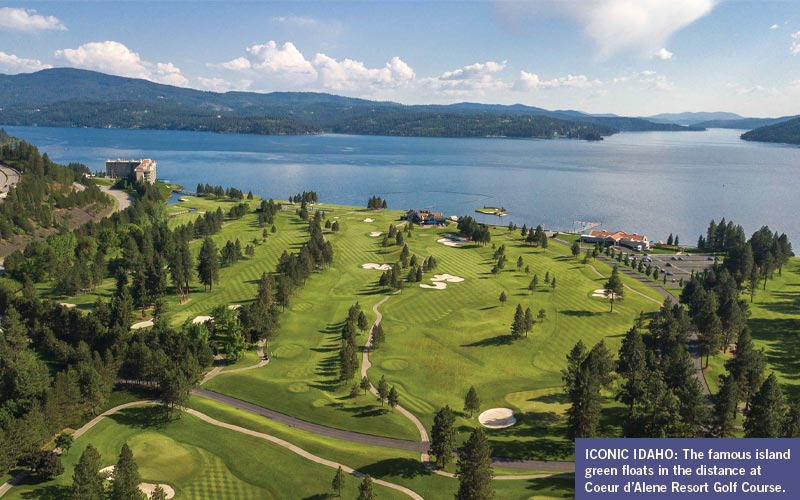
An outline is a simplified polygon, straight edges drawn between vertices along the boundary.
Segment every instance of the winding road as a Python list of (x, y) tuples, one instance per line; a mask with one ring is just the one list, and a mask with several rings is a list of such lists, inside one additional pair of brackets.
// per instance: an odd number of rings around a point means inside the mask
[(121, 190), (113, 189), (109, 186), (104, 186), (100, 185), (102, 186), (98, 186), (101, 191), (110, 196), (116, 201), (117, 207), (116, 211), (120, 211), (124, 210), (129, 207), (133, 204), (133, 196), (126, 192)]

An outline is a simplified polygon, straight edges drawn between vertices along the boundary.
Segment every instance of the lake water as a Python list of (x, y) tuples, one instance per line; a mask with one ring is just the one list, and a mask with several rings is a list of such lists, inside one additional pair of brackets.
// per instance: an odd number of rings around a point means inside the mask
[[(35, 144), (58, 162), (80, 161), (94, 170), (104, 170), (104, 159), (123, 157), (149, 157), (158, 161), (158, 176), (194, 189), (198, 182), (233, 186), (266, 197), (283, 198), (304, 190), (317, 190), (322, 202), (364, 206), (372, 194), (387, 198), (390, 209), (432, 208), (450, 215), (469, 214), (491, 223), (540, 225), (562, 231), (574, 229), (574, 220), (602, 222), (602, 228), (646, 234), (652, 240), (666, 239), (669, 233), (679, 234), (683, 244), (694, 244), (711, 219), (727, 218), (743, 225), (748, 235), (762, 225), (787, 233), (796, 245), (800, 242), (799, 147), (744, 142), (737, 138), (742, 131), (716, 129), (705, 132), (670, 132), (620, 133), (602, 141), (408, 138), (330, 135), (312, 136), (274, 136), (230, 135), (196, 132), (18, 127), (4, 127), (7, 132)], [(479, 216), (473, 210), (485, 205), (506, 207), (509, 217)]]

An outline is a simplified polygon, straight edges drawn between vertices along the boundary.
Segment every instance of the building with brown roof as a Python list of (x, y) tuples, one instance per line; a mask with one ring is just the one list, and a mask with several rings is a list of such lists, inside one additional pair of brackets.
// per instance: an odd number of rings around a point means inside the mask
[(627, 233), (623, 231), (612, 232), (594, 230), (589, 233), (581, 235), (581, 241), (592, 243), (599, 242), (606, 246), (624, 246), (639, 251), (649, 250), (650, 246), (650, 242), (646, 236), (635, 233)]
[(133, 176), (137, 182), (146, 182), (152, 184), (156, 181), (156, 162), (151, 159), (128, 160), (120, 159), (115, 160), (106, 160), (106, 176), (113, 178), (124, 178)]

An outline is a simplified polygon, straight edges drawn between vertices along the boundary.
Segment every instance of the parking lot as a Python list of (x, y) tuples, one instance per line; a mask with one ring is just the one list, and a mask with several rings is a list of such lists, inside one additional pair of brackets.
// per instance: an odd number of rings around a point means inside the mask
[(666, 273), (669, 278), (678, 281), (682, 278), (686, 281), (690, 278), (692, 272), (697, 273), (701, 273), (706, 269), (712, 267), (714, 262), (714, 257), (707, 254), (690, 254), (682, 253), (680, 254), (650, 254), (644, 259), (651, 259), (650, 263), (654, 268), (658, 268), (660, 273)]

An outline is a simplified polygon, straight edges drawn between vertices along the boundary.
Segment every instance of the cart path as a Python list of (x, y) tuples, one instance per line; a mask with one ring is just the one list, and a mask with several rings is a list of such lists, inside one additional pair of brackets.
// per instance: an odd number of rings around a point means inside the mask
[[(374, 305), (372, 309), (377, 317), (370, 330), (368, 339), (363, 348), (361, 374), (362, 378), (368, 376), (368, 369), (372, 366), (369, 360), (369, 353), (373, 340), (373, 332), (376, 326), (381, 323), (383, 316), (378, 308), (392, 297), (388, 295)], [(420, 435), (420, 445), (425, 445), (421, 452), (423, 461), (427, 461), (428, 457), (429, 439), (426, 428), (416, 416), (408, 410), (399, 405), (395, 409), (398, 411), (415, 425)], [(378, 393), (374, 384), (370, 383), (370, 392), (377, 397)]]
[(222, 364), (217, 365), (211, 370), (205, 374), (199, 385), (203, 385), (215, 377), (221, 374), (235, 373), (255, 369), (260, 368), (269, 364), (270, 359), (265, 357), (264, 348), (265, 344), (265, 340), (260, 340), (257, 344), (257, 353), (261, 361), (253, 365), (234, 369), (226, 370), (225, 369), (224, 361), (222, 357), (214, 358), (218, 361), (222, 361)]
[[(209, 424), (265, 440), (282, 447), (312, 462), (336, 469), (340, 467), (347, 473), (357, 477), (364, 477), (364, 474), (350, 467), (312, 454), (307, 451), (280, 438), (216, 420), (209, 416), (194, 409), (184, 408), (183, 411)], [(132, 407), (159, 404), (151, 400), (141, 400), (120, 405), (103, 412), (73, 433), (73, 437), (77, 439), (105, 418), (117, 412)], [(402, 492), (414, 500), (424, 500), (422, 496), (406, 487), (378, 479), (373, 479), (374, 483)], [(25, 471), (0, 487), (0, 496), (4, 495), (10, 488), (24, 479), (29, 473)]]

